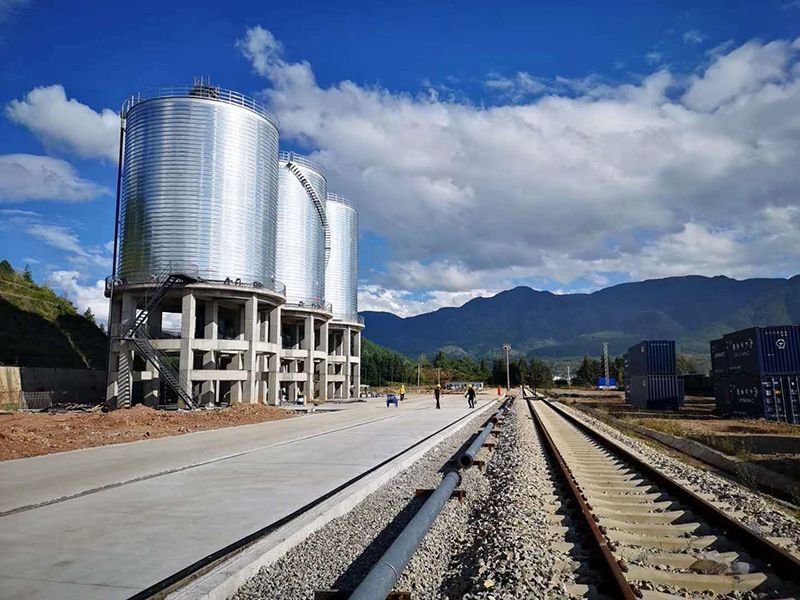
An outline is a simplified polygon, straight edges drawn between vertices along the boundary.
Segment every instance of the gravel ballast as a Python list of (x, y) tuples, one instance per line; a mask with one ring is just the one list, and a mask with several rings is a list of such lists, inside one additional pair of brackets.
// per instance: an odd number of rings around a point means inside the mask
[[(462, 429), (426, 453), (420, 460), (368, 497), (347, 514), (334, 520), (299, 544), (274, 563), (262, 569), (233, 596), (236, 600), (273, 599), (312, 599), (315, 590), (332, 589), (353, 590), (425, 500), (414, 495), (417, 488), (435, 488), (441, 481), (441, 468), (473, 435), (491, 413), (482, 413)], [(473, 506), (489, 488), (476, 468), (465, 473), (460, 488), (468, 491), (464, 502), (450, 501), (412, 561), (398, 589), (408, 589), (418, 597), (435, 597), (439, 583), (435, 572), (445, 570), (452, 548), (456, 545), (460, 522), (466, 522)]]

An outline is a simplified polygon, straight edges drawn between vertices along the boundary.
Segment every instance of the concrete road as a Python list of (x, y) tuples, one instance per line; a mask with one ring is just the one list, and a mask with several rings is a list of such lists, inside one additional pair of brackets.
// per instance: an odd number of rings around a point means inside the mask
[[(437, 430), (467, 414), (466, 401), (459, 397), (446, 397), (443, 410), (434, 410), (431, 398), (410, 397), (398, 409), (388, 408), (377, 400), (350, 406), (346, 410), (286, 420), (0, 463), (0, 505), (8, 512), (0, 518), (0, 598), (126, 598), (197, 560), (277, 520)], [(479, 407), (497, 397), (479, 396)], [(33, 508), (23, 508), (44, 502), (51, 503)]]

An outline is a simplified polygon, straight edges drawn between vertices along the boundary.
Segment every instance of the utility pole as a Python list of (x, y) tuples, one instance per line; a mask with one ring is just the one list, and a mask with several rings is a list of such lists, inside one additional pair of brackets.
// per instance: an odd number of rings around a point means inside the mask
[(567, 364), (567, 387), (569, 388), (571, 385), (571, 368), (569, 364)]
[(510, 390), (510, 370), (509, 355), (511, 348), (511, 343), (503, 343), (503, 349), (505, 350), (506, 358), (507, 383), (507, 388), (506, 390), (508, 394)]
[(417, 369), (417, 385), (419, 388), (420, 384), (420, 363), (418, 360)]
[(439, 367), (437, 367), (437, 384), (440, 385), (441, 383), (441, 368)]
[(604, 363), (605, 385), (606, 389), (610, 385), (609, 381), (610, 377), (609, 363), (608, 350), (608, 343), (603, 341), (603, 357)]

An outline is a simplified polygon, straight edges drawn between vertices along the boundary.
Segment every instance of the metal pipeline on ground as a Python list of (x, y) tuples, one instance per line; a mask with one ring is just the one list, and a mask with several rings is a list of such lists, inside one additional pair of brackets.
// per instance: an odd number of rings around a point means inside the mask
[(461, 468), (468, 468), (472, 466), (476, 458), (478, 452), (495, 426), (495, 425), (507, 410), (513, 400), (513, 396), (507, 396), (503, 403), (496, 412), (495, 412), (467, 450), (459, 456), (458, 461)]
[(351, 595), (349, 600), (384, 600), (394, 587), (421, 542), (461, 481), (461, 475), (456, 471), (450, 471), (444, 477), (438, 488), (430, 496), (381, 558)]

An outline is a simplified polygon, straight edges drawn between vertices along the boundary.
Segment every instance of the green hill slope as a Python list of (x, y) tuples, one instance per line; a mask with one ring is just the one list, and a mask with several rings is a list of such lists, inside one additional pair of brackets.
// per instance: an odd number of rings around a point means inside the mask
[(0, 365), (36, 367), (59, 367), (104, 369), (106, 362), (106, 335), (91, 319), (79, 314), (69, 300), (60, 296), (47, 286), (34, 283), (26, 272), (16, 272), (6, 260), (0, 263)]

